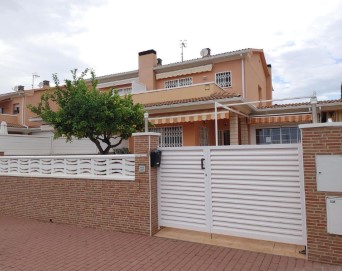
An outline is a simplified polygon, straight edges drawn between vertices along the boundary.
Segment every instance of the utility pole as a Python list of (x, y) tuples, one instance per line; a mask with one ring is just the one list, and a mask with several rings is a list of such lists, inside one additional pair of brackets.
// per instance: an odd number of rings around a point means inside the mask
[(187, 46), (187, 40), (180, 40), (181, 55), (181, 60), (183, 63), (183, 48), (186, 48)]

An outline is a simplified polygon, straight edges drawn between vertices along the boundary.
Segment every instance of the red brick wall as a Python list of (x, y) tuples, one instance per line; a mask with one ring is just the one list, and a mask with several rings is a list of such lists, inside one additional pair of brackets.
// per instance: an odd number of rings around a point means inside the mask
[[(146, 174), (141, 174), (146, 181), (147, 185), (151, 187), (151, 202), (149, 201), (148, 203), (151, 208), (151, 235), (155, 234), (158, 230), (158, 209), (157, 174), (157, 168), (155, 167), (151, 168), (149, 161), (150, 161), (148, 156), (148, 163), (146, 168), (150, 168), (150, 176), (148, 171), (146, 171)], [(138, 153), (142, 154), (146, 153), (150, 154), (150, 150), (155, 150), (158, 146), (159, 136), (154, 135), (150, 136), (138, 136), (134, 137), (134, 153)], [(136, 172), (138, 172), (137, 168), (140, 164), (144, 164), (143, 160), (146, 158), (142, 158), (136, 157)]]
[(328, 155), (337, 154), (342, 154), (342, 127), (321, 125), (321, 127), (306, 128), (302, 128), (303, 159), (304, 167), (304, 177), (305, 187), (306, 207), (307, 229), (307, 244), (308, 260), (337, 264), (342, 264), (342, 235), (327, 234), (326, 200), (326, 196), (342, 196), (342, 193), (324, 192), (318, 192), (316, 182), (316, 165), (315, 158), (316, 154), (324, 154)]
[[(26, 217), (46, 221), (52, 221), (56, 223), (62, 223), (73, 224), (88, 227), (108, 229), (125, 232), (139, 233), (149, 235), (150, 231), (150, 185), (151, 185), (152, 205), (152, 234), (158, 230), (157, 203), (157, 180), (155, 167), (151, 172), (151, 184), (149, 175), (149, 155), (145, 157), (136, 157), (135, 169), (136, 175), (135, 181), (121, 181), (78, 179), (11, 177), (0, 176), (0, 214)], [(136, 153), (149, 154), (149, 145), (153, 148), (158, 145), (158, 136), (151, 136), (149, 144), (149, 136), (144, 135), (135, 137)], [(146, 168), (146, 173), (139, 173), (138, 166), (143, 164)]]

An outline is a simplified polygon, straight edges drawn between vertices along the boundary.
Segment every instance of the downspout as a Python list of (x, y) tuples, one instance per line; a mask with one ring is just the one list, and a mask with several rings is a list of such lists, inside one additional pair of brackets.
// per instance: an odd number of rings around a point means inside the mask
[(21, 124), (24, 125), (24, 108), (25, 98), (25, 94), (22, 98), (22, 102), (21, 115)]
[(22, 113), (21, 115), (22, 119), (21, 123), (24, 127), (28, 129), (29, 128), (25, 123), (25, 109), (26, 101), (26, 97), (25, 93), (23, 93), (22, 102)]
[(242, 80), (241, 84), (242, 82), (242, 97), (244, 100), (245, 96), (245, 68), (243, 55), (241, 53), (240, 57), (241, 55), (241, 68)]
[(215, 145), (218, 146), (218, 127), (217, 112), (217, 102), (213, 103), (215, 104)]
[(313, 98), (312, 96), (310, 100), (312, 111), (312, 115), (313, 123), (317, 123), (318, 122), (317, 117), (317, 100), (316, 93), (314, 93)]
[[(152, 159), (148, 159), (149, 163), (148, 161), (149, 178), (149, 218), (150, 226), (149, 233), (150, 231), (150, 236), (152, 236), (152, 193), (151, 188), (152, 190), (151, 177), (151, 160)], [(148, 150), (147, 157), (149, 158), (149, 154), (151, 150), (151, 138), (152, 137), (148, 136), (149, 140), (148, 141)]]

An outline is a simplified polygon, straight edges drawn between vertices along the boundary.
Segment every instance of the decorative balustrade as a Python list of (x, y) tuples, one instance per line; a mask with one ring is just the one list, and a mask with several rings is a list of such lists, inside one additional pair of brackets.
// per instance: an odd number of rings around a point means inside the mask
[(138, 155), (69, 155), (67, 156), (6, 156), (0, 157), (0, 176), (16, 176), (39, 177), (68, 178), (108, 179), (109, 180), (135, 180), (135, 157)]

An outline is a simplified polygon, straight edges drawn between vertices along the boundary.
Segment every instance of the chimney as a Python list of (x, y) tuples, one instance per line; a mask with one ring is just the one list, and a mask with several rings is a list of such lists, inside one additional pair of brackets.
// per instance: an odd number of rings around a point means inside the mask
[(148, 51), (139, 52), (139, 68), (138, 72), (139, 76), (139, 82), (144, 85), (145, 85), (147, 90), (153, 90), (156, 88), (156, 84), (154, 68), (155, 67), (157, 66), (157, 59), (156, 54), (157, 54), (155, 50), (146, 50)]
[(50, 87), (50, 83), (49, 85), (50, 82), (47, 80), (43, 80), (43, 88), (49, 88)]
[(18, 85), (18, 86), (17, 90), (20, 91), (24, 91), (24, 86), (22, 85)]
[(157, 66), (162, 66), (162, 59), (161, 58), (157, 58)]

